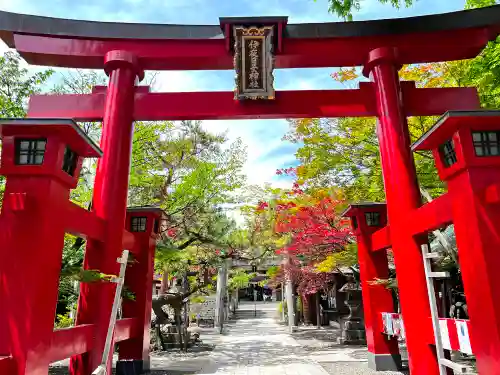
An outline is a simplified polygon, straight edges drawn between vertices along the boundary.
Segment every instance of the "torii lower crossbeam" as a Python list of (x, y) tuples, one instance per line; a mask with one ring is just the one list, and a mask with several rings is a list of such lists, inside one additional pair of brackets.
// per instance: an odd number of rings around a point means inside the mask
[[(306, 118), (360, 117), (377, 116), (377, 109), (375, 103), (375, 96), (372, 83), (363, 82), (359, 89), (331, 90), (281, 91), (276, 93), (276, 99), (267, 101), (250, 101), (242, 102), (234, 100), (234, 92), (193, 92), (171, 93), (149, 93), (146, 86), (136, 88), (134, 111), (134, 121), (197, 120), (206, 120)], [(426, 116), (439, 115), (448, 110), (468, 110), (477, 108), (479, 101), (476, 90), (472, 88), (415, 88), (414, 82), (405, 82), (402, 86), (404, 106), (409, 116)], [(78, 121), (102, 121), (105, 104), (105, 89), (97, 86), (92, 94), (82, 95), (35, 95), (30, 98), (28, 116), (43, 118), (73, 118)]]

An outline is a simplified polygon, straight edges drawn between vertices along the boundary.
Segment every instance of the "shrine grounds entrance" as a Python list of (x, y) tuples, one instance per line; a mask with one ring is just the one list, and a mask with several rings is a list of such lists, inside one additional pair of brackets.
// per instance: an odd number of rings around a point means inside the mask
[[(116, 259), (128, 248), (137, 260), (126, 272), (127, 284), (137, 299), (123, 304), (123, 319), (117, 320), (113, 342), (120, 342), (119, 359), (132, 364), (136, 374), (148, 368), (153, 256), (161, 211), (150, 207), (126, 209), (133, 121), (376, 116), (387, 205), (353, 204), (348, 211), (358, 243), (370, 367), (381, 370), (397, 368), (399, 356), (396, 340), (384, 336), (383, 313), (393, 313), (390, 291), (367, 281), (388, 276), (386, 248), (393, 248), (411, 375), (439, 375), (454, 364), (442, 357), (442, 332), (435, 316), (429, 279), (442, 276), (430, 270), (428, 260), (436, 255), (425, 251), (426, 232), (454, 223), (470, 322), (445, 322), (447, 326), (470, 330), (470, 343), (481, 375), (500, 375), (500, 255), (500, 160), (498, 138), (500, 130), (500, 112), (481, 110), (475, 88), (416, 88), (415, 82), (400, 82), (398, 72), (400, 65), (473, 58), (500, 33), (500, 6), (446, 14), (402, 19), (360, 22), (287, 25), (287, 17), (221, 18), (218, 26), (185, 26), (97, 23), (0, 13), (0, 37), (29, 63), (48, 66), (103, 69), (109, 77), (108, 87), (97, 87), (88, 95), (32, 95), (26, 119), (1, 119), (2, 163), (0, 171), (7, 179), (1, 219), (0, 258), (0, 374), (33, 375), (46, 374), (50, 362), (70, 357), (72, 374), (89, 375), (100, 364), (113, 302), (114, 288), (111, 284), (82, 285), (75, 328), (53, 330), (64, 233), (72, 233), (87, 239), (85, 267), (116, 275), (120, 269)], [(372, 80), (352, 90), (273, 91), (273, 68), (336, 67), (340, 66), (363, 66), (363, 74)], [(196, 70), (235, 69), (237, 77), (236, 92), (150, 93), (147, 86), (137, 86), (147, 70)], [(422, 206), (411, 150), (432, 150), (441, 179), (447, 182), (448, 192), (432, 202)], [(69, 202), (69, 191), (76, 186), (84, 157), (99, 157), (94, 193), (93, 211), (89, 212)], [(444, 115), (430, 131), (411, 148), (406, 117)], [(74, 121), (103, 121), (100, 148), (82, 133)], [(375, 214), (380, 219), (375, 226), (365, 219)], [(41, 263), (47, 268), (42, 279), (37, 274)], [(33, 249), (31, 238), (41, 244)], [(487, 154), (477, 151), (482, 147), (489, 150)]]

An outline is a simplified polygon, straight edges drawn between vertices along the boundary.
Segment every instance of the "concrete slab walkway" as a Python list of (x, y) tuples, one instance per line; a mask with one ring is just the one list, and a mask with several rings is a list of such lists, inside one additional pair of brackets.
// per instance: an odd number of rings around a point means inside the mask
[(210, 364), (198, 374), (235, 375), (324, 375), (332, 374), (339, 375), (391, 375), (402, 374), (398, 372), (374, 372), (368, 369), (366, 363), (366, 347), (345, 347), (330, 341), (328, 346), (318, 340), (304, 338), (300, 333), (291, 335), (285, 326), (281, 325), (277, 322), (277, 303), (258, 303), (254, 312), (254, 303), (242, 303), (237, 314), (237, 319), (228, 323), (225, 330), (225, 334), (220, 337), (213, 352), (209, 356)]
[(204, 368), (202, 374), (233, 375), (327, 375), (328, 373), (305, 353), (301, 345), (287, 333), (286, 328), (278, 324), (275, 318), (277, 305), (273, 303), (259, 303), (255, 313), (253, 303), (242, 303), (240, 307), (235, 321), (229, 322), (226, 326), (224, 335), (222, 335), (210, 357), (213, 365)]

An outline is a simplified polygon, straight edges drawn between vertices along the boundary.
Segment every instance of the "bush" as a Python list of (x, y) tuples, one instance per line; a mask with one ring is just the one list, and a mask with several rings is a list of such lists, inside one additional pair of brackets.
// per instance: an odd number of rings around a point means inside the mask
[(283, 308), (285, 312), (285, 317), (287, 314), (287, 306), (286, 301), (283, 301), (278, 304), (278, 311), (281, 315), (283, 312)]
[(57, 329), (68, 328), (73, 326), (74, 324), (73, 318), (70, 317), (68, 312), (68, 314), (62, 315), (64, 314), (58, 314), (56, 317), (55, 328)]
[(300, 296), (297, 296), (296, 299), (296, 309), (297, 313), (301, 313), (302, 311), (302, 301)]
[(190, 298), (190, 302), (194, 304), (198, 303), (202, 303), (206, 301), (206, 298), (203, 296), (193, 296), (191, 297)]

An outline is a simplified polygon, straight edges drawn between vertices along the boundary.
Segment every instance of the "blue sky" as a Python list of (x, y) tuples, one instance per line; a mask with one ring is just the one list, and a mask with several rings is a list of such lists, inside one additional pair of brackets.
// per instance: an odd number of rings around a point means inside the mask
[[(188, 24), (218, 24), (218, 17), (241, 16), (288, 16), (291, 23), (341, 21), (327, 12), (328, 0), (120, 0), (0, 0), (0, 10), (46, 16), (106, 21)], [(259, 184), (271, 181), (274, 185), (287, 186), (289, 181), (276, 178), (275, 169), (296, 164), (294, 153), (297, 146), (280, 140), (289, 127), (285, 120), (246, 120), (244, 121), (206, 121), (204, 126), (217, 132), (228, 130), (229, 139), (241, 137), (248, 148), (248, 159), (245, 168), (250, 183)], [(218, 72), (213, 71), (199, 72), (178, 71), (159, 73), (154, 91), (211, 91), (232, 90), (234, 73), (230, 71)], [(404, 17), (446, 12), (463, 9), (464, 0), (417, 0), (413, 7), (398, 10), (381, 4), (376, 0), (361, 0), (362, 9), (353, 16), (357, 20)], [(333, 69), (292, 69), (275, 71), (275, 88), (283, 90), (293, 90), (339, 88), (337, 84), (329, 77)], [(0, 46), (0, 51), (6, 51), (6, 46)]]

